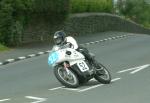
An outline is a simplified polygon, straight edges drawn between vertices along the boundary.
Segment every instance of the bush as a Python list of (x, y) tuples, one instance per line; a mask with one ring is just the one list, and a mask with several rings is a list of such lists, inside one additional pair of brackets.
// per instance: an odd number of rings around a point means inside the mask
[(69, 0), (35, 0), (33, 4), (33, 13), (36, 15), (46, 19), (47, 18), (49, 20), (54, 21), (53, 19), (55, 19), (55, 21), (58, 20), (59, 20), (63, 21), (69, 12)]
[(108, 13), (112, 12), (112, 8), (113, 8), (112, 4), (112, 0), (71, 0), (71, 12), (74, 13), (89, 12), (108, 12)]
[(121, 14), (124, 15), (134, 21), (138, 23), (142, 24), (147, 27), (150, 28), (150, 12), (149, 14), (150, 10), (150, 5), (149, 5), (144, 1), (146, 0), (127, 0), (126, 2), (126, 6), (125, 8), (121, 8)]
[(16, 21), (20, 22), (21, 27), (23, 25), (24, 25), (26, 17), (27, 16), (25, 16), (27, 12), (26, 11), (28, 10), (27, 6), (28, 8), (27, 2), (31, 1), (29, 0), (1, 0), (0, 3), (0, 35), (1, 33), (0, 38), (0, 42), (5, 45), (9, 45), (14, 44), (19, 41), (18, 40), (17, 38), (16, 38), (18, 34), (18, 32), (13, 32), (15, 31), (19, 28), (20, 28), (19, 26), (15, 28), (14, 28), (16, 24)]
[(23, 32), (25, 27), (30, 21), (33, 18), (41, 18), (48, 21), (63, 21), (67, 15), (69, 11), (69, 0), (0, 0), (0, 41), (2, 44), (9, 45), (13, 45), (11, 44), (18, 45), (22, 40)]
[(8, 50), (8, 48), (1, 44), (0, 45), (0, 52), (6, 50)]

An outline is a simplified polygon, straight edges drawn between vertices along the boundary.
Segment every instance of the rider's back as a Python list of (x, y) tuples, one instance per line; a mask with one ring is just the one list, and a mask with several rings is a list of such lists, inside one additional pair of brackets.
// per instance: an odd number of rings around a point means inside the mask
[(74, 37), (69, 36), (66, 37), (66, 42), (69, 43), (73, 44), (72, 45), (72, 47), (70, 48), (77, 49), (78, 47), (77, 41), (73, 38)]

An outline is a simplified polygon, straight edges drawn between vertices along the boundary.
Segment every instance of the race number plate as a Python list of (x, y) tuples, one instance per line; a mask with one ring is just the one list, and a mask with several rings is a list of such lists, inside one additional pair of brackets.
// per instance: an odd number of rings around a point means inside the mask
[(77, 64), (79, 68), (82, 72), (88, 71), (89, 69), (89, 68), (85, 62), (83, 61), (79, 62)]

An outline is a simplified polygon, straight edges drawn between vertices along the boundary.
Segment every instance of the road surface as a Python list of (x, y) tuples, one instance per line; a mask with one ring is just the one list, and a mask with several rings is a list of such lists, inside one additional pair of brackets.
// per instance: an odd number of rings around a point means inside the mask
[[(112, 80), (111, 84), (104, 85), (97, 82), (97, 81), (93, 80), (86, 84), (78, 88), (74, 89), (66, 88), (61, 85), (56, 79), (53, 73), (52, 68), (48, 66), (47, 62), (48, 54), (47, 54), (32, 58), (23, 60), (5, 65), (0, 66), (0, 103), (148, 103), (150, 100), (150, 36), (142, 34), (141, 35), (137, 34), (133, 34), (123, 38), (114, 39), (98, 43), (92, 43), (86, 46), (91, 52), (95, 53), (96, 59), (106, 66), (109, 70), (112, 76)], [(100, 38), (96, 37), (90, 42), (94, 42)]]

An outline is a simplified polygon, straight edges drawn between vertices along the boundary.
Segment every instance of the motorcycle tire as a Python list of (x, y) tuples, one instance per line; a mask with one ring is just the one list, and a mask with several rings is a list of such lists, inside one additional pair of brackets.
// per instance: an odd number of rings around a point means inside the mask
[[(61, 76), (63, 75), (60, 74), (60, 70), (61, 70), (65, 72), (64, 68), (61, 66), (57, 66), (54, 68), (54, 72), (55, 76), (60, 83), (65, 86), (69, 88), (75, 88), (79, 87), (79, 80), (76, 74), (70, 69), (68, 69), (70, 73), (70, 75), (73, 77), (70, 77), (76, 81), (73, 83), (67, 82), (67, 80)], [(62, 69), (60, 69), (60, 68), (61, 68)]]
[[(100, 63), (98, 63), (98, 66), (102, 67), (99, 69), (96, 68), (96, 73), (94, 77), (95, 79), (101, 83), (105, 84), (109, 84), (111, 81), (111, 77), (110, 73), (106, 67)], [(105, 75), (108, 77), (105, 78), (101, 76), (103, 76)]]

